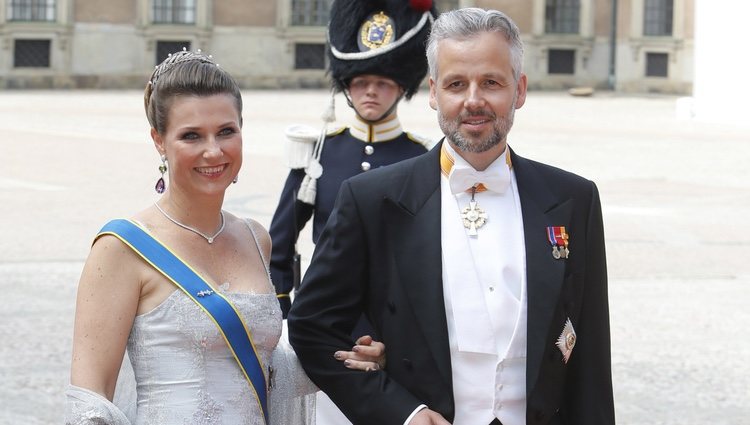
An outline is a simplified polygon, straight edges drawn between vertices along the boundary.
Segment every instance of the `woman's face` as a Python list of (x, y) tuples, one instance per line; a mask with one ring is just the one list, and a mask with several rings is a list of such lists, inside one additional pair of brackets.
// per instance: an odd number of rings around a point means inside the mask
[(353, 106), (360, 116), (365, 120), (372, 121), (380, 119), (394, 104), (404, 91), (396, 82), (388, 78), (376, 75), (372, 75), (366, 74), (355, 77), (350, 81), (348, 89)]
[(229, 94), (219, 94), (204, 97), (194, 96), (179, 96), (174, 99), (168, 113), (166, 132), (161, 135), (153, 128), (151, 132), (158, 151), (167, 157), (169, 177), (169, 190), (178, 190), (187, 194), (201, 195), (222, 194), (239, 172), (242, 162), (242, 149), (241, 118), (233, 96)]

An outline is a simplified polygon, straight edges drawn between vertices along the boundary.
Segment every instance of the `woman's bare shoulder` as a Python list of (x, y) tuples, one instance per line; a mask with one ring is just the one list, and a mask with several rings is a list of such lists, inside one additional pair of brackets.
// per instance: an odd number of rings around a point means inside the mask
[(269, 234), (265, 227), (256, 220), (244, 217), (238, 217), (228, 213), (225, 213), (229, 220), (230, 220), (236, 224), (238, 231), (245, 232), (247, 235), (248, 230), (252, 237), (257, 239), (257, 241), (263, 252), (264, 258), (269, 258), (271, 250), (271, 239)]

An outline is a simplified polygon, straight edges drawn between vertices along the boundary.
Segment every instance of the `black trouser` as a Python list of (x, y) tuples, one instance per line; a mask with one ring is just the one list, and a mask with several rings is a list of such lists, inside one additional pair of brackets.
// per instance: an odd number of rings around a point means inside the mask
[(488, 425), (502, 425), (502, 423), (496, 418)]

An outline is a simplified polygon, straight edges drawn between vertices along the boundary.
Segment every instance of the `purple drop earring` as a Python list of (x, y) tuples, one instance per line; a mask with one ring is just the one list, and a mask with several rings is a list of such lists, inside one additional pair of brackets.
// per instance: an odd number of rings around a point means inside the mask
[(166, 160), (167, 162), (166, 155), (161, 155), (162, 164), (160, 164), (158, 169), (161, 174), (161, 176), (158, 180), (155, 186), (155, 191), (160, 194), (164, 192), (166, 188), (166, 184), (164, 180), (164, 175), (167, 170)]

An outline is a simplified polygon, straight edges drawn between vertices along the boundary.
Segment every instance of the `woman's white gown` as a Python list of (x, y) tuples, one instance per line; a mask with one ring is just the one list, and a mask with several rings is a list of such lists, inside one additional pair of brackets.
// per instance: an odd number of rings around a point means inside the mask
[[(260, 425), (265, 423), (256, 397), (216, 325), (200, 307), (180, 290), (176, 290), (155, 309), (135, 317), (127, 345), (127, 352), (135, 379), (127, 380), (127, 371), (121, 374), (115, 396), (116, 406), (100, 395), (83, 388), (70, 386), (67, 393), (66, 424), (93, 424), (176, 425), (193, 424)], [(314, 394), (317, 390), (304, 373), (282, 329), (282, 316), (275, 293), (233, 293), (227, 283), (218, 288), (234, 305), (248, 327), (268, 381), (269, 365), (274, 371), (268, 397), (270, 425), (314, 423)], [(272, 288), (269, 276), (268, 289)]]

